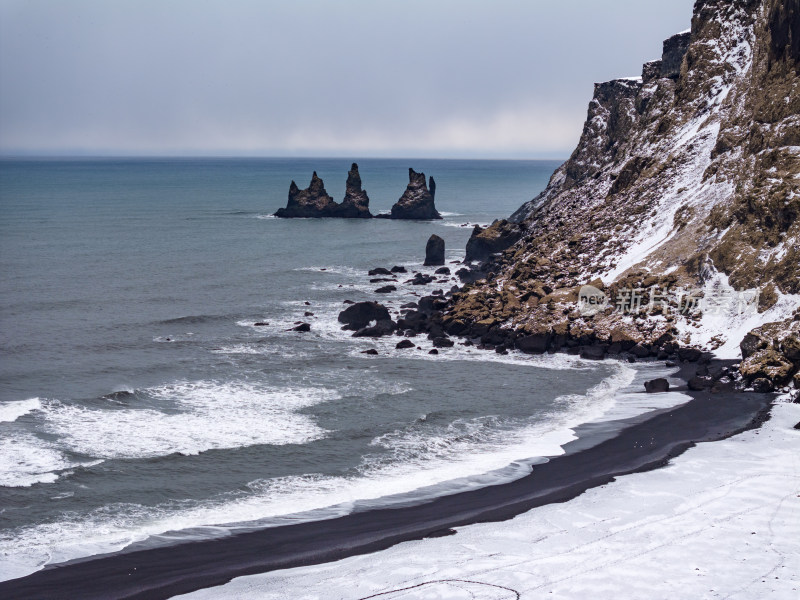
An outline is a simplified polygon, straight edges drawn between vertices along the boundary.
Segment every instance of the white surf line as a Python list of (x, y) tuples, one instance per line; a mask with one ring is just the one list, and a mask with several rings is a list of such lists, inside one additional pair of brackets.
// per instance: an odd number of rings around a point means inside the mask
[[(796, 599), (800, 590), (800, 456), (797, 452), (800, 432), (792, 428), (800, 418), (800, 406), (781, 402), (773, 410), (773, 417), (764, 426), (723, 441), (700, 444), (658, 470), (624, 476), (610, 484), (590, 490), (569, 502), (540, 507), (506, 522), (465, 526), (454, 536), (403, 543), (388, 550), (326, 564), (238, 578), (225, 585), (179, 597), (194, 600), (226, 598), (270, 600), (291, 597), (357, 600), (383, 593), (382, 598), (501, 598), (475, 588), (458, 587), (441, 580), (465, 580), (510, 588), (523, 597), (585, 598), (589, 597), (664, 598)], [(430, 583), (415, 593), (427, 595), (410, 595), (402, 589)]]

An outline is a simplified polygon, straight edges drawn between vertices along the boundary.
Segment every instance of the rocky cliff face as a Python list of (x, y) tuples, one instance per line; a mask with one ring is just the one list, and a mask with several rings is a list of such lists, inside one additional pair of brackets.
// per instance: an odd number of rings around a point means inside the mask
[[(769, 321), (783, 321), (787, 328), (800, 299), (800, 85), (800, 0), (697, 0), (690, 30), (665, 41), (661, 59), (644, 64), (642, 76), (597, 84), (579, 144), (568, 161), (554, 173), (546, 190), (510, 217), (523, 231), (518, 242), (484, 262), (481, 280), (459, 293), (447, 319), (458, 329), (494, 330), (514, 337), (535, 335), (548, 338), (544, 349), (561, 344), (591, 343), (614, 349), (635, 343), (658, 355), (674, 345), (693, 346), (733, 356), (747, 331)], [(591, 315), (580, 312), (577, 302), (581, 286), (591, 282), (610, 304)]]

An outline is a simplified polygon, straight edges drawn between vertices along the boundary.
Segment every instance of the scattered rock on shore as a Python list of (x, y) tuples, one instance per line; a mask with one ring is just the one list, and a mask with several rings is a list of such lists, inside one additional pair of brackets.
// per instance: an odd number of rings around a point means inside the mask
[(353, 337), (370, 337), (374, 338), (389, 335), (395, 331), (397, 327), (396, 323), (390, 319), (378, 320), (374, 325), (369, 325), (359, 329), (353, 334)]
[(343, 329), (357, 331), (368, 326), (370, 322), (375, 322), (391, 320), (390, 313), (386, 307), (376, 302), (366, 301), (368, 302), (359, 302), (351, 305), (346, 309), (340, 312), (337, 320), (344, 325)]
[(661, 393), (669, 391), (670, 387), (668, 380), (664, 378), (658, 378), (653, 380), (645, 382), (644, 386), (647, 393)]

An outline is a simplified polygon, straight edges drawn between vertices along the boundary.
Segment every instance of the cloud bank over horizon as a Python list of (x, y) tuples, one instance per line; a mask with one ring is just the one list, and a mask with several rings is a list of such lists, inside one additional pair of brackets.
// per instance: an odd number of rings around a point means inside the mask
[(639, 74), (643, 62), (660, 56), (662, 39), (689, 26), (693, 0), (577, 0), (567, 3), (521, 0), (476, 1), (390, 2), (300, 0), (294, 2), (151, 0), (107, 2), (92, 0), (0, 0), (0, 154), (313, 156), (565, 157), (579, 137), (594, 82)]

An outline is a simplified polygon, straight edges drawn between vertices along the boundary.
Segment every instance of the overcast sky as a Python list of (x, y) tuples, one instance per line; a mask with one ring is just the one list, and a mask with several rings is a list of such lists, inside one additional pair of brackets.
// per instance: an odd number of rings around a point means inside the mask
[(296, 0), (286, 1), (252, 0), (0, 0), (0, 154), (352, 156), (561, 158), (568, 155), (579, 137), (594, 82), (640, 74), (642, 62), (660, 57), (662, 39), (690, 26), (693, 0), (402, 0)]

